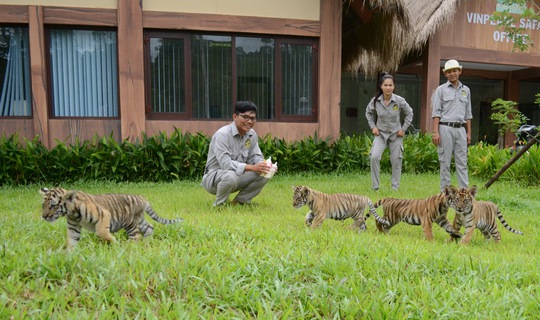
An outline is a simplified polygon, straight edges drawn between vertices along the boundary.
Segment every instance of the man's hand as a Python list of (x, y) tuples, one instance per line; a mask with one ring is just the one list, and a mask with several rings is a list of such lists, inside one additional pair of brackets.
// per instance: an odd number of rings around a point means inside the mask
[(251, 171), (256, 172), (262, 175), (263, 175), (269, 172), (271, 168), (271, 167), (266, 164), (266, 162), (262, 161), (254, 165), (247, 165), (246, 167), (246, 171)]
[(440, 137), (438, 133), (436, 133), (432, 135), (432, 141), (435, 146), (438, 146), (440, 142)]

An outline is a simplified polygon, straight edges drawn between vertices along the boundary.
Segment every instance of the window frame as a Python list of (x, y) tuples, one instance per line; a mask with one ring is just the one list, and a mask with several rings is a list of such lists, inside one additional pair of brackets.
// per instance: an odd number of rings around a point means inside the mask
[[(34, 115), (33, 100), (32, 75), (30, 55), (31, 55), (30, 50), (30, 40), (28, 38), (28, 48), (25, 49), (28, 50), (28, 57), (29, 61), (28, 64), (28, 68), (30, 75), (29, 91), (30, 107), (30, 115), (10, 115), (4, 116), (0, 115), (0, 119), (32, 119)], [(30, 31), (28, 24), (6, 23), (2, 23), (0, 26), (2, 28), (20, 28), (24, 29), (25, 27), (28, 37), (30, 38)], [(0, 87), (0, 96), (1, 94), (2, 87)]]
[[(144, 66), (145, 110), (145, 115), (148, 120), (155, 120), (188, 119), (192, 119), (192, 97), (191, 66), (191, 58), (190, 54), (191, 50), (191, 42), (189, 34), (170, 31), (156, 30), (144, 30), (144, 42), (143, 48), (144, 54)], [(186, 111), (177, 113), (157, 112), (152, 112), (151, 79), (151, 71), (150, 38), (157, 38), (180, 39), (184, 40), (184, 68), (185, 72), (184, 77), (184, 81), (185, 85), (184, 92)]]
[[(49, 84), (47, 92), (48, 114), (49, 119), (65, 119), (106, 120), (118, 120), (122, 118), (120, 103), (120, 80), (118, 68), (119, 55), (118, 44), (118, 28), (105, 27), (61, 25), (47, 25), (45, 29), (44, 35), (46, 50), (45, 59), (47, 80)], [(54, 91), (53, 85), (52, 58), (50, 53), (51, 51), (51, 30), (68, 30), (91, 31), (101, 31), (114, 32), (116, 35), (116, 57), (117, 61), (116, 84), (118, 90), (118, 94), (116, 103), (117, 109), (117, 116), (109, 116), (105, 117), (93, 116), (56, 116), (54, 113), (54, 99), (53, 95)]]
[[(282, 110), (283, 106), (282, 101), (282, 92), (281, 88), (278, 90), (279, 94), (276, 94), (276, 101), (280, 101), (276, 105), (276, 111), (281, 117), (281, 122), (316, 122), (319, 113), (318, 102), (318, 82), (319, 84), (318, 71), (319, 62), (318, 53), (318, 44), (312, 42), (312, 41), (305, 39), (282, 38), (280, 39), (276, 39), (276, 49), (279, 53), (281, 45), (312, 45), (313, 50), (312, 61), (312, 73), (313, 77), (312, 82), (312, 94), (310, 98), (312, 102), (312, 110), (311, 115), (294, 115), (282, 114)], [(276, 73), (276, 85), (282, 83), (283, 74), (281, 71)], [(280, 68), (282, 61), (282, 57), (280, 53), (276, 59), (276, 68)]]
[[(259, 118), (257, 122), (317, 122), (319, 110), (318, 100), (319, 70), (319, 40), (315, 38), (269, 35), (233, 33), (201, 32), (172, 31), (167, 30), (145, 29), (143, 34), (144, 42), (144, 67), (145, 73), (144, 77), (145, 85), (145, 115), (147, 120), (183, 120), (206, 121), (219, 121), (228, 120), (224, 118), (193, 118), (192, 73), (191, 36), (195, 35), (212, 36), (230, 36), (232, 40), (231, 55), (232, 75), (231, 94), (233, 98), (233, 105), (229, 108), (232, 115), (234, 103), (238, 100), (237, 83), (236, 39), (240, 37), (269, 38), (275, 39), (274, 58), (274, 102), (275, 114), (273, 119), (265, 119)], [(151, 92), (150, 38), (184, 39), (185, 89), (185, 100), (186, 112), (176, 113), (153, 112)], [(283, 114), (281, 81), (283, 76), (281, 68), (281, 45), (305, 45), (312, 46), (312, 61), (311, 65), (312, 71), (311, 96), (307, 98), (311, 101), (312, 111), (310, 115), (291, 115)]]

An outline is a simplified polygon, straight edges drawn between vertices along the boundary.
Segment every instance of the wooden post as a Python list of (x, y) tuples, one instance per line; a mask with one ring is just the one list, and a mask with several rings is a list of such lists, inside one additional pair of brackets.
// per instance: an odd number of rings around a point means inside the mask
[(38, 135), (43, 145), (48, 148), (51, 147), (50, 139), (49, 124), (48, 102), (47, 97), (47, 79), (45, 51), (44, 36), (44, 28), (43, 7), (30, 5), (28, 9), (29, 37), (31, 70), (32, 104), (32, 112), (34, 124), (34, 136)]
[(440, 51), (440, 34), (437, 32), (429, 39), (427, 49), (423, 54), (423, 58), (422, 75), (424, 80), (422, 84), (422, 91), (420, 113), (420, 128), (422, 132), (432, 133), (433, 125), (432, 115), (431, 96), (440, 83), (440, 76), (441, 72), (440, 63), (441, 58)]
[(320, 39), (319, 62), (320, 69), (319, 72), (319, 113), (318, 115), (319, 133), (321, 137), (325, 137), (330, 136), (334, 138), (339, 137), (340, 131), (340, 101), (341, 89), (340, 85), (341, 77), (341, 42), (342, 36), (341, 23), (342, 12), (341, 1), (328, 1), (324, 0), (320, 2), (320, 22), (321, 28)]
[(118, 55), (119, 59), (118, 63), (119, 79), (119, 95), (121, 126), (121, 138), (125, 139), (129, 138), (132, 142), (141, 137), (144, 130), (145, 132), (145, 112), (144, 61), (143, 52), (140, 47), (143, 38), (142, 17), (142, 2), (130, 0), (118, 0)]

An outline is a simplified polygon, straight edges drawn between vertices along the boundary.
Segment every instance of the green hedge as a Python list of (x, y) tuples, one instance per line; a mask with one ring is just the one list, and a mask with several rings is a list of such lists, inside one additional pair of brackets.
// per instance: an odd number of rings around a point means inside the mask
[[(199, 180), (204, 170), (210, 138), (202, 134), (181, 133), (178, 129), (168, 135), (164, 133), (149, 137), (144, 134), (141, 140), (133, 143), (127, 140), (120, 142), (115, 141), (113, 136), (96, 137), (91, 141), (76, 141), (73, 145), (56, 141), (56, 146), (49, 150), (42, 145), (38, 136), (31, 140), (21, 139), (17, 134), (0, 138), (0, 185), (15, 185), (37, 183), (55, 184), (83, 180), (131, 181), (135, 182), (146, 181)], [(278, 162), (279, 172), (283, 174), (303, 172), (349, 172), (354, 171), (369, 172), (369, 153), (372, 141), (371, 135), (342, 135), (334, 141), (316, 136), (306, 138), (300, 141), (289, 142), (268, 135), (261, 138), (260, 145), (264, 155)], [(418, 133), (405, 136), (404, 145), (403, 172), (408, 173), (438, 172), (439, 168), (436, 147), (432, 144), (430, 135)], [(509, 150), (500, 150), (493, 146), (480, 143), (469, 148), (469, 167), (471, 175), (488, 179), (504, 165), (512, 156)], [(540, 171), (536, 166), (540, 161), (540, 150), (535, 145), (500, 178), (537, 186), (540, 176)], [(383, 171), (391, 172), (388, 151), (383, 156), (381, 167)]]

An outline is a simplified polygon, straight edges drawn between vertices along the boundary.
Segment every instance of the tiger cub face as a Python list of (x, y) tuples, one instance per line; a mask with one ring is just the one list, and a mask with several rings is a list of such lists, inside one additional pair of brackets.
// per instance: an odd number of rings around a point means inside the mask
[[(309, 192), (310, 192), (308, 188), (304, 186), (293, 186), (293, 199), (292, 204), (294, 208), (298, 209), (307, 204)], [(306, 217), (306, 221), (308, 219), (307, 215)]]
[(474, 204), (476, 193), (477, 195), (477, 186), (473, 186), (470, 188), (461, 188), (459, 189), (451, 186), (447, 188), (448, 202), (449, 206), (455, 210), (459, 214), (463, 214), (472, 212), (472, 208)]
[(51, 190), (47, 188), (40, 188), (39, 193), (43, 196), (42, 211), (42, 218), (49, 222), (53, 222), (59, 218), (67, 214), (67, 210), (66, 210), (59, 206), (63, 196), (67, 191), (61, 188), (56, 188)]

